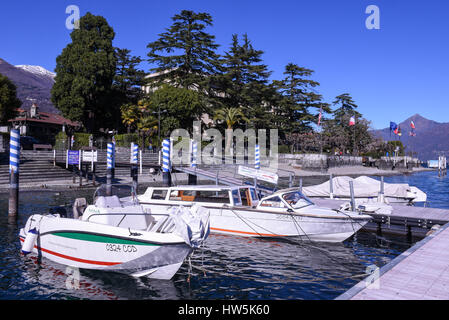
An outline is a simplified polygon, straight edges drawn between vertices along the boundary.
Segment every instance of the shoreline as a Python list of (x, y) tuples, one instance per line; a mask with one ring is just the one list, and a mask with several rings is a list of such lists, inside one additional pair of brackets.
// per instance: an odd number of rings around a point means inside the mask
[[(330, 168), (325, 172), (316, 171), (312, 170), (306, 170), (302, 169), (298, 166), (287, 164), (279, 164), (278, 169), (294, 172), (296, 177), (319, 177), (328, 176), (331, 174), (334, 176), (385, 176), (404, 175), (427, 171), (436, 171), (436, 169), (431, 168), (427, 168), (421, 167), (409, 169), (402, 168), (395, 170), (384, 170), (373, 167), (357, 166), (348, 166), (334, 167)], [(288, 177), (288, 175), (280, 175), (280, 177)]]
[[(284, 180), (289, 178), (289, 174), (284, 173), (287, 171), (294, 173), (296, 178), (308, 178), (312, 181), (304, 181), (307, 185), (316, 183), (332, 174), (334, 177), (339, 176), (349, 176), (353, 177), (364, 176), (383, 176), (406, 175), (427, 171), (436, 171), (435, 169), (422, 167), (418, 168), (412, 168), (412, 170), (383, 170), (371, 167), (355, 166), (346, 166), (330, 168), (327, 172), (314, 171), (310, 170), (304, 170), (297, 167), (285, 164), (281, 164), (277, 167), (282, 170), (278, 172), (280, 180)], [(40, 181), (23, 183), (19, 185), (19, 192), (25, 192), (48, 191), (70, 191), (93, 190), (105, 184), (97, 180), (94, 187), (91, 182), (80, 187), (78, 179), (75, 184), (71, 178), (49, 181)], [(162, 186), (162, 175), (155, 175), (143, 174), (138, 177), (139, 186)], [(113, 180), (113, 185), (131, 185), (132, 181), (131, 177), (121, 177)], [(180, 173), (176, 173), (176, 179), (173, 180), (174, 184), (187, 184), (188, 179), (186, 174)], [(0, 194), (4, 194), (9, 193), (9, 184), (0, 187)], [(198, 184), (212, 183), (210, 180), (198, 178)], [(283, 183), (279, 181), (278, 185)]]

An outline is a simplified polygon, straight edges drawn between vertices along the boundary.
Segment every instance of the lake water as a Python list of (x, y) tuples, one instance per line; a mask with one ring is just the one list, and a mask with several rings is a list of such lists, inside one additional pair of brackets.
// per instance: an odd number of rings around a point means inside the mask
[[(203, 300), (220, 299), (266, 299), (270, 300), (311, 299), (333, 299), (360, 281), (368, 266), (382, 266), (410, 247), (414, 243), (407, 243), (404, 237), (390, 236), (385, 239), (379, 239), (372, 233), (362, 232), (342, 243), (334, 244), (263, 240), (221, 235), (210, 235), (202, 249), (194, 251), (189, 264), (187, 260), (172, 280), (136, 279), (123, 275), (98, 271), (80, 270), (79, 285), (74, 287), (70, 280), (74, 271), (44, 258), (41, 264), (37, 264), (36, 259), (21, 256), (18, 232), (31, 214), (46, 212), (50, 207), (71, 203), (76, 198), (81, 196), (91, 198), (92, 191), (85, 190), (74, 192), (23, 192), (20, 196), (20, 216), (17, 223), (12, 225), (7, 223), (7, 194), (0, 194), (0, 295), (0, 299), (166, 299), (174, 300), (181, 299)], [(423, 172), (410, 175), (386, 177), (384, 182), (407, 183), (416, 186), (426, 192), (431, 207), (449, 208), (449, 181), (447, 177), (439, 178), (436, 172)]]

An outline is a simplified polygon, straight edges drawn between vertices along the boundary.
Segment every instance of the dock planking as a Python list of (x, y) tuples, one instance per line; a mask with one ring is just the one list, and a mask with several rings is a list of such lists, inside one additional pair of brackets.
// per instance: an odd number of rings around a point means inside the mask
[(363, 280), (335, 299), (338, 300), (445, 300), (449, 299), (449, 252), (447, 248), (449, 244), (449, 224), (447, 224), (434, 233), (425, 238), (381, 268), (379, 272), (379, 277), (376, 281), (372, 282), (367, 279)]

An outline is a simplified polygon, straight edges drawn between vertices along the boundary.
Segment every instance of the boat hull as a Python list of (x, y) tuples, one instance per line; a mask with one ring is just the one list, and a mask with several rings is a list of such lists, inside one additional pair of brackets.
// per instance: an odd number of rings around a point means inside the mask
[[(348, 238), (355, 233), (367, 223), (372, 218), (368, 216), (353, 215), (338, 213), (334, 211), (330, 214), (327, 208), (321, 210), (314, 205), (312, 209), (321, 213), (318, 215), (292, 213), (288, 215), (284, 212), (263, 211), (251, 208), (244, 209), (240, 208), (218, 208), (210, 206), (205, 206), (210, 212), (210, 229), (211, 233), (236, 235), (248, 237), (298, 237), (306, 240), (328, 242), (341, 242)], [(166, 211), (170, 204), (153, 204), (141, 202), (144, 207), (150, 208), (151, 212), (158, 214)]]
[(32, 253), (58, 263), (73, 267), (98, 270), (111, 271), (137, 276), (145, 275), (150, 278), (165, 279), (171, 279), (191, 251), (191, 247), (184, 243), (181, 238), (171, 234), (165, 234), (120, 228), (71, 219), (35, 215), (28, 220), (25, 227), (20, 230), (20, 241), (24, 241), (29, 231), (38, 223), (39, 233), (35, 244)]

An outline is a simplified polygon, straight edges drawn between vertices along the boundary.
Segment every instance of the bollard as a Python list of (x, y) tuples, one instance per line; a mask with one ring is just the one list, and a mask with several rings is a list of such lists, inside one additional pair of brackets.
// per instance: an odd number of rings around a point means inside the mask
[(255, 147), (255, 169), (260, 169), (260, 149), (258, 144), (256, 144)]
[(113, 143), (108, 143), (107, 146), (107, 160), (106, 187), (106, 195), (108, 196), (112, 196), (112, 171), (114, 163), (113, 164), (114, 151), (114, 147)]
[(19, 190), (19, 175), (20, 153), (20, 135), (19, 130), (12, 129), (10, 133), (10, 163), (9, 167), (10, 175), (10, 187), (9, 202), (8, 217), (15, 220), (18, 214)]
[(166, 139), (164, 141), (163, 139), (162, 159), (162, 168), (163, 182), (164, 186), (171, 186), (170, 162), (170, 140)]

